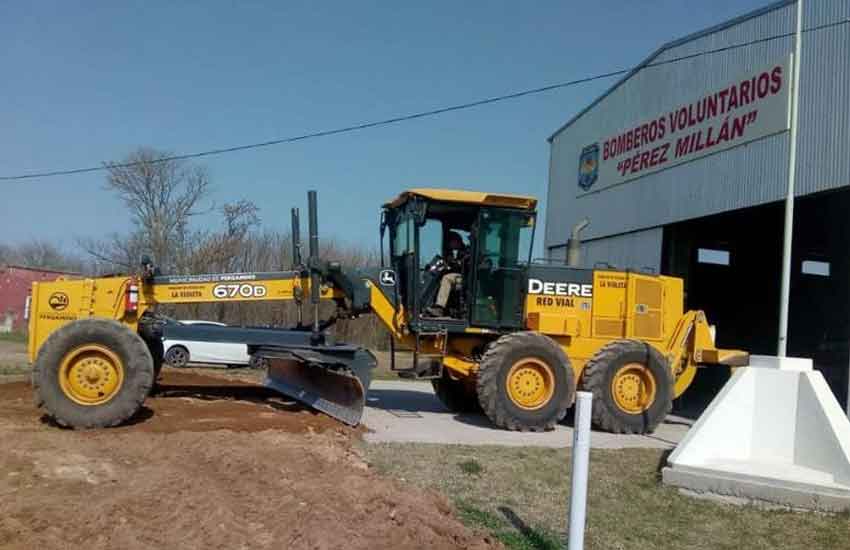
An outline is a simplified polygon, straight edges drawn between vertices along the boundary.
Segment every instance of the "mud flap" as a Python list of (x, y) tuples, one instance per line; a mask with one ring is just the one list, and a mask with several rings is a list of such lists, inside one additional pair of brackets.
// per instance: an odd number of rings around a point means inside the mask
[(265, 346), (257, 348), (252, 354), (266, 360), (268, 365), (264, 386), (303, 403), (351, 426), (357, 426), (361, 419), (373, 369), (377, 363), (375, 357), (367, 350), (355, 346), (336, 345), (304, 348)]

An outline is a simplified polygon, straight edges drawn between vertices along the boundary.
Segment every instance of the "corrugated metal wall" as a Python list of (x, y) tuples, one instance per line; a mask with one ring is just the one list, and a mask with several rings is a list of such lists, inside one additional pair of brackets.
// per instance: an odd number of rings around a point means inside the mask
[(648, 230), (630, 233), (584, 242), (582, 248), (582, 266), (587, 267), (593, 267), (598, 264), (608, 264), (616, 268), (636, 270), (648, 269), (656, 273), (660, 272), (663, 228), (654, 228)]
[[(803, 63), (801, 67), (801, 91), (799, 117), (797, 188), (799, 195), (850, 185), (850, 24), (807, 33), (803, 37)], [(804, 3), (804, 28), (818, 27), (840, 20), (850, 20), (850, 0), (810, 0)]]
[[(789, 37), (675, 63), (643, 69), (621, 83), (553, 137), (551, 145), (546, 237), (547, 248), (564, 244), (573, 223), (586, 216), (592, 221), (583, 235), (587, 241), (782, 199), (787, 182), (788, 132), (686, 163), (620, 185), (578, 197), (578, 159), (582, 148), (603, 135), (612, 135), (645, 116), (652, 116), (680, 103), (682, 98), (696, 98), (706, 90), (724, 85), (741, 74), (777, 61), (793, 50), (793, 39)], [(798, 153), (798, 194), (808, 194), (850, 184), (850, 24), (804, 34)], [(783, 2), (770, 6), (754, 17), (747, 17), (673, 44), (649, 60), (655, 62), (794, 31), (796, 3)], [(850, 18), (850, 0), (812, 0), (805, 4), (804, 29)]]
[[(622, 269), (641, 270), (647, 268), (657, 273), (661, 271), (661, 249), (663, 234), (663, 228), (653, 228), (651, 229), (582, 242), (580, 267), (592, 268), (600, 264), (605, 264)], [(567, 246), (560, 246), (549, 250), (548, 259), (566, 261)]]

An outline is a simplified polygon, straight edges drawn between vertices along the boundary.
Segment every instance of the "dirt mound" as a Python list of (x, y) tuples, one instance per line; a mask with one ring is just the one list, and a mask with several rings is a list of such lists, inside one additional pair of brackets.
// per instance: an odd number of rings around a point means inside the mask
[(149, 416), (117, 429), (82, 432), (58, 429), (42, 421), (32, 404), (31, 390), (28, 383), (0, 384), (0, 526), (0, 548), (86, 548), (90, 549), (193, 548), (208, 550), (240, 548), (489, 548), (496, 544), (464, 527), (453, 517), (446, 499), (375, 475), (361, 459), (351, 430), (332, 420), (285, 402), (275, 409), (262, 389), (246, 384), (223, 384), (220, 378), (170, 372), (161, 395), (148, 400)]
[[(120, 431), (140, 431), (166, 433), (185, 431), (199, 432), (226, 429), (238, 432), (255, 432), (267, 430), (279, 430), (292, 433), (321, 432), (332, 431), (349, 435), (357, 434), (362, 429), (352, 429), (325, 415), (303, 406), (257, 384), (242, 380), (194, 373), (165, 370), (158, 393), (145, 401), (144, 407), (129, 423), (116, 429)], [(27, 382), (0, 383), (0, 400), (4, 416), (34, 423), (43, 422), (42, 412), (33, 407), (31, 385)]]

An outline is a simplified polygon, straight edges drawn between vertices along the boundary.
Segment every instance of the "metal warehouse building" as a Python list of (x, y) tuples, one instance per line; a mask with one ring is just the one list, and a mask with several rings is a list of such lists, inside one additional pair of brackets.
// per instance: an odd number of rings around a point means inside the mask
[[(718, 329), (718, 345), (748, 349), (753, 353), (775, 354), (777, 346), (785, 195), (788, 182), (793, 59), (797, 1), (783, 1), (665, 45), (550, 137), (550, 164), (545, 244), (549, 258), (565, 258), (570, 229), (586, 217), (590, 223), (582, 234), (582, 263), (589, 268), (602, 263), (633, 270), (645, 269), (685, 278), (687, 307), (705, 310)], [(839, 400), (847, 404), (850, 330), (850, 23), (850, 0), (809, 0), (804, 2), (797, 138), (796, 194), (792, 259), (788, 355), (813, 357)]]

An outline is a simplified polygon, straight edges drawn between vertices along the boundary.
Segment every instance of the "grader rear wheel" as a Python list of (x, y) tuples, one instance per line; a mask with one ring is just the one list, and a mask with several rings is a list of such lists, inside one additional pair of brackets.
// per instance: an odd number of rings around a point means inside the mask
[(618, 433), (651, 433), (672, 409), (673, 383), (669, 365), (660, 352), (650, 345), (639, 341), (629, 340), (613, 341), (603, 347), (586, 363), (581, 380), (581, 388), (594, 394), (592, 418), (595, 425), (607, 431)]
[(552, 397), (555, 386), (555, 377), (553, 369), (544, 361), (538, 358), (525, 356), (516, 361), (511, 367), (507, 375), (507, 388), (510, 399), (517, 406), (526, 410), (536, 410), (547, 404)]
[(566, 415), (567, 409), (573, 404), (575, 389), (574, 375), (571, 365), (562, 348), (550, 338), (538, 332), (520, 332), (502, 336), (488, 348), (480, 364), (477, 387), (478, 400), (485, 413), (495, 425), (510, 430), (531, 431), (541, 431), (550, 429)]
[(37, 405), (46, 409), (48, 415), (61, 425), (74, 428), (100, 428), (118, 425), (133, 416), (141, 406), (151, 389), (154, 375), (154, 360), (144, 340), (124, 325), (112, 320), (92, 318), (74, 321), (55, 331), (42, 346), (34, 364), (32, 377)]

